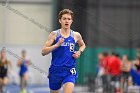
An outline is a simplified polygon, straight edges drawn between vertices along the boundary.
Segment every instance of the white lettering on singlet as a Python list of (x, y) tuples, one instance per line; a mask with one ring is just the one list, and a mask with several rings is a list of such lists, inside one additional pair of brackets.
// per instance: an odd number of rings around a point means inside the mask
[(69, 46), (70, 52), (74, 52), (75, 46), (75, 44), (70, 42), (65, 42), (60, 45), (62, 46)]
[(63, 46), (70, 46), (70, 42), (64, 42), (60, 45)]

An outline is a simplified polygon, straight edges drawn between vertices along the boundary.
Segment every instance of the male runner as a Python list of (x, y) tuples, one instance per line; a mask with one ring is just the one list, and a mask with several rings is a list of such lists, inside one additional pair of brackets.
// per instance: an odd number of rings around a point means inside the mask
[[(50, 93), (60, 93), (60, 89), (63, 85), (63, 89), (64, 93), (72, 93), (74, 86), (76, 76), (77, 78), (76, 65), (76, 59), (80, 57), (81, 53), (84, 51), (85, 47), (86, 47), (84, 42), (80, 34), (80, 33), (74, 31), (70, 29), (71, 25), (73, 21), (73, 13), (72, 11), (68, 9), (63, 9), (65, 10), (60, 11), (59, 16), (59, 22), (61, 25), (61, 29), (55, 30), (57, 31), (52, 31), (49, 36), (47, 41), (42, 50), (42, 54), (43, 56), (49, 54), (51, 51), (52, 53), (52, 58), (51, 65), (49, 69), (49, 77), (48, 75), (49, 81)], [(79, 50), (77, 52), (76, 49), (76, 42), (79, 46)]]

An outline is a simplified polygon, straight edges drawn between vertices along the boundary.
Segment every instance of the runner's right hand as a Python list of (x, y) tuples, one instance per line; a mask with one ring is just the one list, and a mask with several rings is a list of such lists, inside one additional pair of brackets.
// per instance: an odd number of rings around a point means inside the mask
[(60, 38), (59, 39), (57, 43), (58, 47), (59, 46), (64, 42), (64, 38), (62, 37)]

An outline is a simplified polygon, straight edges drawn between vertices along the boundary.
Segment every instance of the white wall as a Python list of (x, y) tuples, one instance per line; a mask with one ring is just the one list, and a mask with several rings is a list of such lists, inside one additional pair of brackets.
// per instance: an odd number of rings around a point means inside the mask
[[(43, 46), (52, 28), (52, 5), (51, 3), (46, 5), (44, 4), (21, 4), (17, 3), (19, 4), (10, 4), (9, 6), (10, 8), (0, 5), (0, 50), (1, 48), (1, 47), (6, 46), (7, 49), (9, 49), (20, 56), (21, 56), (21, 53), (22, 49), (26, 49), (27, 51), (27, 57), (31, 59), (32, 62), (40, 68), (44, 70), (44, 71), (48, 71), (49, 65), (50, 65), (51, 55), (45, 56), (46, 57), (41, 56), (41, 49)], [(30, 68), (31, 77), (30, 79), (30, 83), (35, 84), (47, 84), (48, 82), (48, 80), (43, 78), (42, 74), (37, 70), (31, 67)], [(8, 59), (12, 62), (14, 74), (18, 74), (19, 69), (18, 69), (16, 65), (17, 64), (17, 60), (13, 55), (9, 55), (7, 52)], [(33, 21), (36, 22), (40, 23), (43, 26), (47, 28), (47, 31), (39, 26), (38, 24), (33, 23)], [(19, 80), (19, 77), (15, 75), (16, 77), (16, 82), (20, 81)], [(23, 15), (27, 17), (29, 18), (27, 19), (23, 17)], [(34, 19), (35, 20), (30, 20), (28, 19)], [(16, 13), (14, 12), (15, 10), (16, 12)]]
[[(0, 32), (3, 36), (2, 35), (3, 40), (1, 40), (1, 43), (19, 45), (24, 44), (31, 45), (38, 45), (42, 44), (46, 40), (46, 36), (47, 36), (52, 27), (52, 6), (50, 5), (35, 5), (37, 4), (30, 5), (32, 4), (27, 5), (21, 4), (22, 5), (16, 4), (11, 4), (9, 9), (9, 6), (8, 8), (3, 6), (0, 10), (1, 10), (0, 16), (2, 16), (3, 17), (0, 22), (1, 29)], [(40, 24), (48, 29), (46, 32), (45, 30), (40, 28), (41, 27), (29, 20), (32, 19), (36, 22), (40, 23)], [(27, 17), (28, 17), (28, 19), (24, 18), (21, 14), (22, 14)], [(14, 11), (16, 10), (17, 11), (19, 11), (15, 13)], [(11, 10), (10, 10), (11, 8), (15, 10)]]

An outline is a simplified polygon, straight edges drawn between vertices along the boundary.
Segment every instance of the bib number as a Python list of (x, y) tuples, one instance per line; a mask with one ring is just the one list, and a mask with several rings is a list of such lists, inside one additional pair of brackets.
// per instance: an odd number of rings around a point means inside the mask
[(74, 52), (74, 44), (72, 43), (70, 43), (70, 52)]
[(71, 69), (70, 70), (70, 71), (72, 75), (76, 75), (76, 70), (77, 69), (73, 68)]

